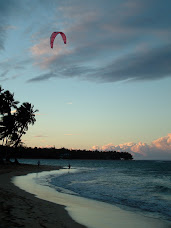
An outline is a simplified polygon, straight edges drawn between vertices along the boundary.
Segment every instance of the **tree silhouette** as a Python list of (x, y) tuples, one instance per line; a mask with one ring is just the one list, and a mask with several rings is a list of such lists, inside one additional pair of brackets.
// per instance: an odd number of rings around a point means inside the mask
[(15, 119), (13, 115), (11, 113), (12, 109), (14, 109), (18, 106), (16, 105), (20, 102), (14, 100), (14, 94), (10, 93), (8, 90), (4, 91), (0, 85), (0, 140), (2, 140), (2, 145), (10, 145), (11, 140), (14, 136)]
[(17, 126), (18, 135), (17, 139), (14, 144), (13, 146), (17, 147), (23, 134), (25, 134), (28, 129), (28, 125), (34, 125), (35, 121), (36, 121), (35, 116), (35, 112), (39, 111), (38, 110), (34, 110), (34, 106), (27, 102), (25, 102), (18, 108), (17, 109), (15, 114)]
[[(2, 145), (9, 146), (16, 148), (21, 144), (21, 137), (25, 134), (28, 129), (28, 125), (32, 124), (32, 125), (36, 122), (35, 116), (35, 112), (39, 111), (38, 110), (34, 110), (34, 106), (27, 102), (24, 102), (20, 107), (16, 107), (19, 102), (14, 100), (14, 94), (11, 94), (8, 90), (6, 91), (2, 90), (1, 85), (0, 87), (0, 140), (2, 140)], [(6, 155), (6, 160), (9, 160), (9, 152), (7, 156)], [(14, 112), (12, 112), (12, 108), (16, 108)], [(16, 156), (14, 160), (18, 163)]]

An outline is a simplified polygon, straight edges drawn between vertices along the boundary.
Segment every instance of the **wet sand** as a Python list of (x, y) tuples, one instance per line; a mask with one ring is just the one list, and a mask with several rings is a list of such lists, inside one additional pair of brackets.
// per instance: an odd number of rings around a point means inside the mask
[(60, 170), (47, 172), (36, 173), (32, 173), (25, 176), (20, 176), (13, 178), (13, 182), (17, 186), (33, 194), (40, 199), (48, 199), (48, 201), (62, 205), (64, 205), (69, 214), (73, 219), (79, 223), (84, 225), (90, 228), (148, 228), (171, 228), (170, 224), (165, 221), (146, 216), (135, 211), (125, 210), (111, 204), (82, 197), (77, 194), (76, 195), (72, 192), (66, 189), (57, 189), (60, 191), (56, 191), (53, 187), (51, 187), (43, 181), (44, 185), (42, 185), (40, 180), (45, 178), (48, 182), (49, 177), (50, 178), (54, 175), (61, 175), (65, 174), (70, 175), (70, 173), (75, 172), (75, 170), (61, 169)]
[(34, 165), (25, 165), (23, 164), (18, 166), (12, 165), (0, 165), (0, 228), (5, 228), (10, 227), (8, 228), (18, 227), (16, 228), (23, 227), (28, 228), (33, 227), (40, 228), (38, 227), (51, 228), (55, 227), (60, 228), (84, 228), (86, 227), (75, 222), (69, 215), (64, 206), (58, 205), (58, 204), (36, 198), (33, 194), (28, 193), (22, 190), (16, 186), (10, 181), (15, 176), (25, 175), (29, 173), (35, 173), (44, 171), (55, 170), (59, 169), (61, 167), (43, 166), (38, 167)]
[[(67, 170), (63, 170), (59, 167), (47, 166), (43, 166), (27, 165), (23, 165), (18, 166), (10, 165), (0, 166), (0, 228), (12, 228), (16, 227), (37, 228), (41, 227), (48, 228), (84, 228), (88, 227), (95, 228), (150, 228), (170, 228), (170, 223), (165, 222), (158, 219), (149, 218), (130, 211), (126, 211), (112, 205), (97, 201), (71, 195), (57, 192), (48, 186), (44, 186), (34, 183), (34, 179), (32, 177), (44, 175), (42, 171), (60, 170), (58, 172), (68, 172)], [(11, 182), (18, 179), (20, 188)], [(27, 174), (30, 175), (23, 176)]]

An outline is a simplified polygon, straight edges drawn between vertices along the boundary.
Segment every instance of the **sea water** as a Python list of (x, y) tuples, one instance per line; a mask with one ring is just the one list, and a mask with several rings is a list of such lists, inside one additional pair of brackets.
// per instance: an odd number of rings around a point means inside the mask
[[(116, 205), (122, 209), (137, 212), (144, 215), (159, 219), (163, 219), (171, 222), (171, 161), (128, 161), (98, 160), (40, 160), (41, 164), (48, 165), (60, 165), (65, 168), (64, 172), (48, 174), (35, 179), (38, 184), (51, 187), (57, 191), (65, 194), (74, 195), (107, 203), (112, 205)], [(20, 160), (20, 162), (35, 164), (38, 160)], [(71, 169), (66, 170), (69, 163), (71, 164)]]

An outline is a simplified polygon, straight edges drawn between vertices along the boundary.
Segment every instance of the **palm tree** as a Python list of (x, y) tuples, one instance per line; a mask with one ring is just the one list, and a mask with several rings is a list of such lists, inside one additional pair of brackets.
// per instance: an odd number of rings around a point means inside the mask
[(19, 102), (14, 100), (14, 94), (10, 93), (8, 90), (3, 92), (3, 90), (0, 85), (0, 140), (3, 140), (2, 145), (6, 140), (6, 144), (8, 143), (8, 139), (10, 138), (13, 133), (14, 125), (15, 122), (14, 117), (11, 113), (11, 109), (17, 107), (17, 105)]
[(14, 133), (15, 123), (15, 119), (11, 112), (12, 107), (13, 108), (16, 108), (19, 102), (14, 100), (14, 94), (10, 93), (8, 90), (4, 91), (0, 85), (0, 140), (2, 140), (2, 146), (4, 143), (7, 147), (8, 144), (9, 146), (12, 139), (15, 135)]
[(18, 161), (16, 157), (16, 150), (17, 146), (21, 143), (21, 138), (23, 134), (25, 134), (28, 129), (28, 125), (34, 125), (35, 121), (36, 121), (35, 116), (35, 112), (39, 111), (38, 110), (34, 110), (34, 106), (27, 102), (25, 102), (18, 108), (17, 109), (15, 114), (16, 118), (17, 128), (17, 134), (15, 136), (17, 137), (13, 146), (15, 149), (15, 155), (14, 153), (15, 159), (15, 163), (19, 164), (18, 163)]
[(12, 142), (17, 129), (16, 130), (15, 121), (15, 116), (10, 114), (9, 115), (5, 115), (1, 117), (0, 124), (0, 140), (4, 140), (2, 141), (2, 145), (10, 146), (11, 142)]
[(2, 113), (3, 109), (3, 91), (2, 93), (3, 90), (1, 86), (0, 87), (0, 115)]
[(18, 137), (13, 146), (17, 147), (23, 134), (28, 130), (28, 125), (34, 125), (35, 121), (36, 121), (35, 117), (35, 113), (39, 110), (34, 110), (34, 106), (27, 102), (25, 102), (18, 108), (17, 109), (15, 114), (17, 130), (18, 132)]
[[(21, 144), (21, 138), (23, 134), (25, 134), (28, 129), (28, 125), (32, 125), (36, 122), (35, 116), (35, 112), (39, 111), (38, 110), (34, 110), (34, 106), (27, 102), (23, 103), (18, 109), (17, 105), (19, 102), (14, 100), (14, 94), (13, 94), (8, 91), (9, 90), (5, 91), (0, 87), (0, 140), (2, 140), (2, 145), (9, 146), (11, 146), (15, 148)], [(16, 112), (12, 113), (12, 108), (16, 108)]]
[(7, 90), (3, 92), (1, 91), (3, 91), (0, 86), (0, 114), (6, 114), (10, 115), (11, 113), (11, 109), (13, 108), (17, 108), (17, 104), (20, 102), (14, 100), (14, 94), (11, 93)]

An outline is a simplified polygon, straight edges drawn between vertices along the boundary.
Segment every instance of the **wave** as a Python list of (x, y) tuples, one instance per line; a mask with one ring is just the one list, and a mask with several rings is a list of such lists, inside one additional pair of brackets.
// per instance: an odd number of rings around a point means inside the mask
[(171, 194), (171, 188), (170, 188), (166, 186), (160, 185), (156, 185), (154, 188), (155, 191), (158, 192)]
[(159, 166), (155, 166), (156, 162), (139, 162), (129, 163), (97, 161), (74, 161), (70, 170), (66, 169), (61, 170), (58, 174), (51, 174), (43, 178), (39, 178), (39, 184), (47, 185), (55, 189), (56, 191), (72, 195), (75, 195), (100, 201), (115, 205), (117, 204), (122, 208), (129, 207), (129, 210), (136, 210), (154, 217), (162, 218), (170, 220), (171, 216), (171, 205), (170, 196), (171, 190), (170, 185), (169, 172), (166, 176), (166, 170), (169, 171), (166, 165), (161, 169)]

